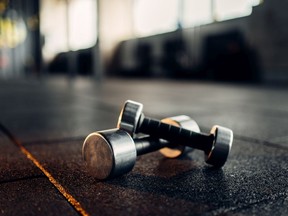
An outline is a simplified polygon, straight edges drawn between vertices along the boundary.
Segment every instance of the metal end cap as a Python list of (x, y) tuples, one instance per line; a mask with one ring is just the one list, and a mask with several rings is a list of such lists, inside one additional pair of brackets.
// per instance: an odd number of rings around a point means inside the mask
[(112, 129), (103, 131), (95, 132), (88, 135), (83, 144), (82, 151), (82, 155), (85, 162), (91, 175), (96, 178), (102, 180), (110, 178), (127, 173), (133, 169), (136, 159), (136, 150), (134, 142), (130, 135), (126, 132), (122, 130), (116, 129)]
[(134, 136), (135, 133), (140, 120), (143, 109), (143, 104), (131, 100), (127, 100), (124, 105), (119, 116), (117, 127), (128, 132), (131, 136)]
[[(186, 129), (191, 130), (195, 132), (200, 132), (200, 129), (197, 123), (187, 115), (178, 115), (180, 116), (169, 117), (161, 120), (162, 122), (176, 126), (181, 127)], [(177, 145), (177, 143), (173, 144), (175, 146), (171, 147), (165, 147), (159, 150), (162, 155), (169, 158), (176, 158), (193, 150), (193, 148), (182, 145)]]
[(217, 125), (213, 126), (210, 132), (210, 133), (214, 135), (215, 139), (211, 150), (209, 153), (205, 154), (205, 162), (216, 167), (222, 167), (225, 163), (229, 155), (232, 146), (233, 138), (233, 134), (232, 130), (229, 129), (221, 126)]

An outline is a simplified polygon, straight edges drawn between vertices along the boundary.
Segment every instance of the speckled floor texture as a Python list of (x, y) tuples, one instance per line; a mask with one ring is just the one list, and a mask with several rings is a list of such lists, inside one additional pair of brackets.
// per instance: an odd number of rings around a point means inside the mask
[[(10, 132), (11, 138), (1, 128), (0, 135), (0, 215), (182, 215), (288, 215), (288, 87), (246, 84), (220, 83), (193, 81), (114, 79), (107, 78), (100, 83), (90, 78), (79, 78), (71, 80), (61, 77), (50, 78), (0, 81), (0, 123)], [(104, 129), (115, 128), (122, 105), (128, 98), (144, 104), (144, 112), (147, 116), (160, 119), (181, 114), (189, 115), (198, 123), (202, 131), (208, 133), (213, 125), (218, 124), (232, 129), (234, 133), (234, 142), (227, 162), (222, 169), (215, 169), (205, 163), (203, 152), (196, 150), (178, 159), (166, 159), (158, 151), (137, 157), (136, 165), (131, 172), (122, 176), (104, 181), (97, 180), (89, 173), (82, 159), (81, 150), (84, 139), (89, 133)]]

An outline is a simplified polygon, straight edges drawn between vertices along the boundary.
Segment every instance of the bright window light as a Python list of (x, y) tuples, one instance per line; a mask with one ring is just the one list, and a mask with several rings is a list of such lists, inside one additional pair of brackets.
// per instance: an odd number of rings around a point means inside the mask
[(251, 1), (251, 5), (254, 6), (256, 6), (262, 3), (264, 1), (262, 0), (249, 0)]
[[(66, 26), (65, 28), (66, 23), (66, 19), (65, 15), (66, 11), (66, 7), (63, 0), (58, 2), (54, 1), (44, 0), (41, 5), (42, 6), (41, 11), (41, 32), (45, 39), (45, 44), (43, 48), (43, 57), (46, 59), (52, 59), (57, 53), (69, 50), (68, 49), (67, 45)], [(50, 12), (53, 11), (53, 14)]]
[(222, 21), (239, 17), (249, 16), (252, 12), (252, 7), (261, 4), (264, 0), (134, 0), (134, 31), (137, 36), (146, 36), (176, 30), (178, 21), (181, 21), (182, 26), (186, 28), (207, 24), (216, 21)]
[(167, 32), (175, 30), (177, 28), (178, 16), (178, 5), (179, 1), (177, 0), (135, 0), (134, 11), (134, 19), (135, 33), (140, 36), (144, 36)]
[(97, 20), (96, 13), (96, 0), (74, 0), (70, 2), (69, 15), (69, 44), (71, 50), (75, 50), (92, 47), (96, 42), (96, 18)]
[(191, 27), (204, 24), (210, 23), (213, 21), (211, 5), (211, 0), (184, 0), (183, 15), (183, 26), (186, 27)]
[(240, 17), (247, 16), (251, 14), (252, 13), (252, 9), (253, 1), (255, 4), (255, 1), (247, 0), (215, 0), (214, 7), (216, 20), (219, 21), (235, 18)]
[[(60, 52), (66, 52), (70, 50), (76, 50), (83, 49), (91, 47), (96, 43), (97, 35), (97, 5), (95, 0), (72, 0), (68, 1), (50, 0), (42, 0), (41, 15), (41, 32), (45, 38), (45, 44), (43, 48), (43, 55), (46, 60), (50, 60), (57, 54)], [(68, 10), (68, 21), (67, 18), (67, 8)]]

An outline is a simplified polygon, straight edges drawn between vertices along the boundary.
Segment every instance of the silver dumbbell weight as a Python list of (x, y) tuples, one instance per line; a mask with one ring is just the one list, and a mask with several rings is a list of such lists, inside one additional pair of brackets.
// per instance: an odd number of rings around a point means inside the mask
[[(147, 136), (133, 140), (131, 136), (125, 131), (117, 129), (110, 129), (112, 130), (99, 131), (88, 135), (83, 144), (82, 152), (83, 158), (87, 165), (92, 175), (98, 179), (105, 179), (124, 174), (132, 170), (136, 161), (137, 156), (158, 150), (163, 150), (161, 153), (165, 156), (170, 158), (179, 156), (184, 153), (190, 151), (189, 147), (181, 146), (170, 143), (164, 140)], [(182, 115), (163, 119), (163, 121), (168, 122), (183, 127), (200, 131), (200, 130), (196, 122), (188, 116)]]
[(125, 102), (125, 103), (121, 111), (118, 122), (117, 126), (121, 129), (125, 130), (132, 136), (137, 133), (141, 133), (148, 134), (151, 136), (161, 138), (169, 141), (173, 143), (177, 143), (181, 145), (190, 146), (190, 147), (204, 151), (205, 159), (206, 163), (210, 164), (217, 167), (220, 167), (224, 165), (227, 159), (232, 145), (233, 137), (233, 133), (230, 129), (216, 125), (211, 128), (210, 134), (199, 133), (169, 124), (164, 123), (158, 120), (153, 119), (145, 117), (143, 113), (143, 104), (129, 100)]

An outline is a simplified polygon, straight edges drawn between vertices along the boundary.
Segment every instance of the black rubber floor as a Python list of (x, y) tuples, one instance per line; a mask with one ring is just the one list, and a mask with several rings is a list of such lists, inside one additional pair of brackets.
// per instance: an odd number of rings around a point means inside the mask
[[(78, 79), (71, 81), (61, 78), (39, 80), (0, 81), (0, 124), (11, 132), (12, 138), (2, 127), (0, 133), (0, 215), (154, 215), (288, 215), (288, 87), (259, 86), (222, 83), (204, 83), (192, 81), (126, 80), (108, 79), (101, 83), (86, 79)], [(202, 131), (208, 133), (211, 127), (216, 124), (231, 128), (234, 133), (234, 140), (230, 156), (223, 169), (214, 169), (205, 164), (203, 153), (197, 150), (179, 159), (166, 159), (158, 151), (139, 157), (132, 172), (118, 178), (102, 181), (95, 180), (86, 168), (81, 155), (82, 144), (86, 136), (91, 132), (115, 127), (123, 102), (128, 99), (143, 102), (145, 115), (155, 118), (161, 118), (183, 114), (189, 115), (197, 121)]]

